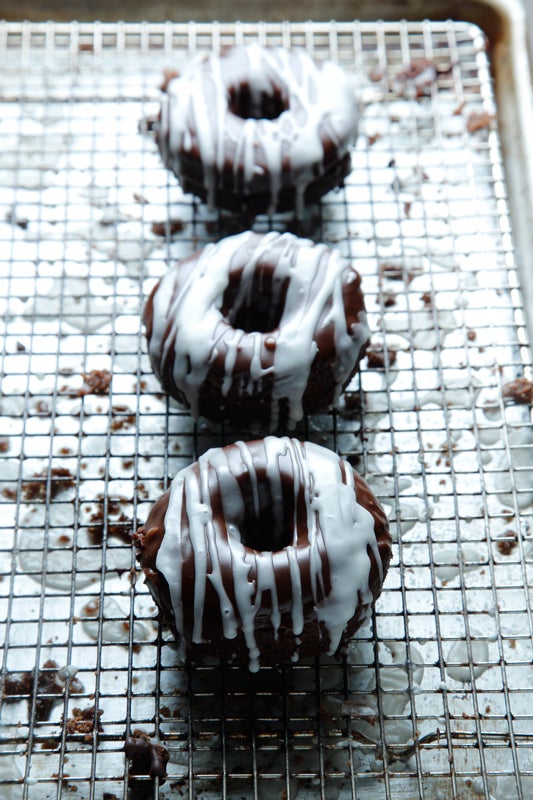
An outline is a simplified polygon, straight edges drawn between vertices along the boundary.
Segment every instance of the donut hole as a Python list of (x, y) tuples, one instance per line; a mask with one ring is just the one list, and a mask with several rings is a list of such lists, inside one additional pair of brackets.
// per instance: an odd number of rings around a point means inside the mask
[(243, 83), (229, 88), (228, 106), (231, 113), (243, 119), (265, 119), (272, 120), (278, 118), (284, 111), (288, 110), (288, 101), (279, 87), (272, 87), (270, 92), (258, 91), (253, 91), (249, 83)]
[(223, 295), (221, 312), (230, 325), (247, 333), (257, 332), (263, 334), (273, 331), (279, 326), (283, 315), (289, 282), (289, 278), (279, 281), (274, 281), (274, 270), (270, 267), (257, 267), (251, 280), (251, 288), (242, 287), (242, 270), (231, 274), (229, 283)]
[(281, 524), (276, 518), (271, 507), (262, 508), (259, 517), (248, 511), (240, 525), (240, 533), (241, 541), (245, 547), (258, 551), (276, 552), (293, 543), (293, 531), (286, 524), (286, 517)]
[[(241, 502), (237, 504), (229, 503), (223, 507), (224, 518), (231, 523), (228, 527), (229, 534), (237, 539), (246, 547), (257, 551), (276, 552), (294, 544), (295, 540), (295, 527), (299, 530), (301, 523), (306, 524), (305, 504), (299, 499), (298, 506), (294, 494), (293, 473), (285, 469), (283, 462), (285, 457), (280, 455), (278, 460), (279, 478), (273, 482), (264, 464), (255, 461), (255, 469), (251, 473), (248, 465), (243, 462), (239, 448), (235, 446), (232, 462), (232, 472), (237, 477)], [(260, 460), (259, 442), (253, 446)], [(228, 498), (229, 492), (224, 497)]]

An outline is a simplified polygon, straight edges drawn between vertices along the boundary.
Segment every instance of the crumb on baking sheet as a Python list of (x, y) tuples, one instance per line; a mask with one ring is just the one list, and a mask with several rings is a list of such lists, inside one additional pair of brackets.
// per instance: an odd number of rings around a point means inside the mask
[(112, 378), (112, 375), (110, 371), (106, 369), (95, 369), (87, 373), (83, 373), (83, 385), (78, 392), (78, 396), (84, 396), (88, 394), (103, 395), (108, 393)]
[[(85, 690), (82, 685), (76, 677), (63, 677), (62, 670), (56, 662), (50, 659), (45, 662), (37, 674), (37, 679), (35, 709), (35, 717), (37, 721), (47, 721), (54, 705), (59, 702), (64, 693), (66, 684), (68, 681), (70, 694), (79, 694)], [(31, 671), (6, 673), (2, 685), (2, 697), (5, 702), (15, 702), (25, 698), (31, 713), (32, 697), (35, 687), (35, 673)]]
[(385, 369), (386, 364), (391, 365), (395, 363), (397, 355), (396, 350), (388, 348), (386, 353), (383, 343), (375, 343), (368, 346), (366, 351), (367, 365), (370, 369)]
[(490, 127), (490, 126), (495, 116), (483, 110), (474, 110), (469, 113), (466, 122), (466, 127), (468, 132), (471, 133)]
[(61, 491), (67, 488), (75, 485), (75, 476), (69, 469), (62, 467), (53, 467), (49, 472), (45, 470), (37, 473), (33, 473), (32, 479), (23, 481), (22, 488), (22, 495), (25, 500), (30, 501), (41, 501), (46, 499), (48, 479), (50, 482), (50, 499), (53, 499)]
[(519, 377), (514, 380), (507, 382), (503, 387), (502, 391), (503, 397), (517, 404), (530, 405), (533, 403), (533, 382), (524, 377)]
[(66, 731), (68, 735), (83, 734), (84, 741), (91, 742), (93, 731), (102, 732), (103, 729), (100, 723), (100, 719), (103, 713), (103, 709), (96, 709), (94, 705), (83, 709), (76, 707), (72, 709), (71, 715), (66, 721)]
[(169, 219), (164, 221), (154, 221), (151, 225), (151, 230), (154, 235), (161, 236), (171, 236), (181, 232), (184, 227), (184, 222), (179, 219)]
[[(130, 533), (132, 529), (132, 521), (124, 512), (120, 510), (120, 498), (108, 498), (107, 505), (107, 537), (113, 536), (118, 538), (126, 544), (130, 544)], [(104, 538), (105, 521), (104, 504), (103, 498), (99, 508), (90, 515), (89, 520), (88, 532), (89, 540), (92, 545), (101, 545)]]
[(510, 555), (517, 545), (518, 541), (516, 535), (513, 531), (509, 530), (504, 532), (503, 537), (496, 541), (496, 546), (501, 555), (507, 556)]

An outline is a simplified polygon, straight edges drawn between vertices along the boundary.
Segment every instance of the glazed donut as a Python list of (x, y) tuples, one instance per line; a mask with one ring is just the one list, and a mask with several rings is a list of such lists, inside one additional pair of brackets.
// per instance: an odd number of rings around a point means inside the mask
[(180, 471), (166, 493), (155, 503), (144, 526), (134, 534), (137, 555), (164, 622), (170, 625), (177, 640), (191, 656), (216, 655), (237, 662), (247, 662), (251, 672), (263, 665), (294, 661), (321, 653), (335, 654), (366, 618), (381, 590), (391, 555), (387, 518), (368, 486), (343, 459), (324, 447), (290, 438), (270, 436), (260, 440), (207, 450), (197, 462)]
[(157, 141), (164, 164), (176, 174), (184, 191), (195, 194), (214, 208), (261, 213), (296, 209), (301, 217), (304, 205), (316, 201), (327, 192), (340, 185), (351, 169), (350, 147), (357, 135), (358, 107), (352, 82), (346, 73), (331, 61), (316, 62), (302, 49), (266, 48), (256, 44), (226, 48), (220, 55), (204, 54), (190, 62), (180, 75), (167, 83), (156, 132)]
[(143, 315), (152, 366), (168, 394), (190, 406), (192, 414), (216, 421), (229, 420), (240, 425), (256, 421), (271, 431), (285, 425), (291, 428), (304, 414), (321, 410), (334, 403), (353, 375), (369, 339), (359, 275), (351, 265), (341, 259), (336, 251), (290, 234), (245, 232), (210, 245), (173, 267), (154, 288), (146, 304)]

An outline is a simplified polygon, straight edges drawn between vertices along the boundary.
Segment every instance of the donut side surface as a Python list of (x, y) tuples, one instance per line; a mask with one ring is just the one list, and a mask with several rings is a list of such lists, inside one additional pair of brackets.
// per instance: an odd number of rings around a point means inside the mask
[(187, 402), (194, 417), (202, 416), (215, 421), (227, 420), (241, 424), (258, 422), (271, 431), (295, 425), (305, 414), (325, 409), (334, 404), (353, 375), (365, 351), (369, 335), (360, 277), (356, 270), (335, 251), (292, 234), (244, 232), (211, 245), (174, 266), (154, 288), (146, 304), (143, 316), (152, 366), (166, 391), (180, 402)]
[(192, 655), (216, 655), (247, 664), (255, 672), (261, 665), (293, 661), (320, 653), (335, 653), (367, 617), (380, 592), (391, 555), (387, 518), (368, 486), (346, 462), (327, 449), (285, 437), (268, 437), (260, 440), (212, 449), (176, 476), (169, 491), (154, 506), (146, 522), (134, 536), (138, 556), (148, 584), (166, 622)]

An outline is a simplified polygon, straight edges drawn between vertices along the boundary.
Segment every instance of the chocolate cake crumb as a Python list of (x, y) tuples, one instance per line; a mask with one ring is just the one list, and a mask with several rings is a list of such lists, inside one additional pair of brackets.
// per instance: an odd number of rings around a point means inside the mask
[(380, 278), (384, 278), (392, 280), (402, 280), (404, 272), (402, 264), (385, 263), (383, 262), (379, 264), (379, 274)]
[(414, 79), (423, 73), (429, 66), (436, 72), (433, 62), (424, 57), (414, 59), (398, 73), (398, 77), (408, 80)]
[[(83, 380), (83, 384), (79, 389), (73, 388), (65, 384), (59, 388), (59, 393), (71, 397), (84, 397), (91, 394), (98, 395), (105, 395), (109, 393), (109, 388), (112, 378), (112, 373), (106, 369), (96, 369), (86, 373), (81, 373)], [(74, 371), (70, 370), (61, 374), (71, 375)]]
[(59, 746), (60, 742), (60, 737), (55, 738), (57, 739), (51, 738), (41, 741), (40, 746), (41, 750), (45, 750), (50, 751), (56, 750)]
[(114, 432), (127, 428), (135, 424), (136, 418), (136, 414), (130, 414), (126, 416), (113, 419), (111, 426), (111, 430)]
[(99, 722), (104, 710), (96, 709), (94, 705), (84, 709), (76, 708), (72, 708), (72, 716), (66, 722), (66, 731), (68, 735), (83, 734), (84, 741), (91, 742), (93, 732), (96, 728), (97, 732), (102, 732), (103, 728)]
[(124, 750), (127, 758), (130, 762), (129, 771), (131, 775), (149, 775), (152, 779), (159, 778), (160, 785), (163, 784), (167, 776), (166, 766), (169, 759), (169, 752), (162, 744), (154, 744), (147, 733), (139, 729), (135, 729), (131, 735), (126, 737)]
[(182, 220), (176, 219), (170, 219), (165, 221), (154, 221), (151, 226), (152, 233), (159, 236), (171, 236), (182, 231), (184, 228), (184, 224)]
[(82, 373), (84, 383), (80, 390), (77, 392), (78, 396), (84, 396), (89, 394), (102, 395), (109, 393), (109, 387), (112, 379), (112, 375), (110, 371), (105, 369), (99, 370), (95, 369), (87, 373)]
[[(130, 518), (122, 511), (116, 519), (108, 520), (107, 531), (107, 536), (114, 536), (120, 539), (126, 544), (130, 544), (130, 533), (132, 529), (132, 523)], [(89, 517), (88, 537), (91, 545), (101, 545), (104, 537), (104, 510), (103, 505)], [(108, 501), (108, 515), (117, 514), (120, 508), (120, 504), (111, 497)]]
[(421, 97), (428, 93), (431, 87), (435, 82), (437, 78), (437, 70), (434, 63), (430, 60), (425, 58), (415, 58), (405, 68), (398, 73), (397, 77), (399, 80), (411, 85), (415, 88), (416, 96)]
[(514, 550), (518, 543), (515, 532), (509, 530), (502, 535), (505, 537), (497, 541), (496, 545), (498, 550), (502, 555), (507, 556)]
[[(82, 684), (75, 678), (63, 679), (58, 676), (59, 666), (54, 660), (47, 660), (37, 674), (37, 694), (35, 706), (35, 717), (37, 721), (46, 721), (49, 717), (53, 706), (60, 700), (64, 692), (67, 679), (69, 683), (69, 690), (71, 694), (78, 694), (84, 691)], [(24, 697), (27, 701), (29, 714), (31, 713), (32, 699), (35, 682), (35, 674), (31, 671), (9, 673), (5, 676), (2, 686), (2, 696), (5, 702), (16, 702)], [(46, 697), (42, 695), (54, 695), (51, 697)]]
[(385, 262), (379, 263), (379, 275), (380, 279), (399, 280), (399, 281), (404, 280), (408, 284), (416, 277), (423, 273), (423, 268), (420, 266), (414, 266), (406, 269), (402, 263)]
[(144, 205), (149, 204), (149, 201), (142, 195), (140, 193), (134, 192), (133, 195), (134, 200), (138, 203), (142, 205)]
[(384, 292), (382, 295), (382, 302), (384, 307), (387, 308), (394, 306), (397, 302), (396, 294)]
[(518, 404), (524, 404), (531, 405), (533, 402), (533, 382), (524, 377), (520, 377), (505, 384), (502, 391), (503, 397), (511, 400)]
[(50, 415), (50, 406), (47, 402), (43, 400), (39, 400), (36, 404), (35, 408), (35, 412), (40, 415)]
[(469, 115), (466, 122), (466, 127), (468, 132), (471, 133), (481, 130), (490, 126), (494, 116), (485, 111), (472, 111)]
[(66, 468), (60, 467), (53, 467), (48, 474), (45, 470), (39, 473), (34, 473), (33, 478), (36, 480), (24, 481), (22, 487), (22, 494), (24, 499), (28, 501), (41, 500), (46, 500), (46, 491), (48, 476), (50, 474), (50, 499), (53, 499), (58, 493), (64, 489), (75, 485), (75, 477), (71, 471)]
[(417, 98), (423, 97), (429, 94), (439, 75), (448, 75), (452, 68), (452, 64), (448, 64), (444, 66), (439, 66), (433, 61), (424, 57), (415, 58), (397, 74), (397, 78), (406, 85), (410, 85), (414, 87)]
[[(370, 369), (384, 369), (386, 364), (385, 352), (383, 344), (379, 343), (371, 344), (366, 349), (367, 364)], [(395, 349), (388, 349), (387, 352), (389, 366), (395, 363), (397, 355)]]
[(5, 453), (9, 450), (10, 446), (10, 442), (8, 438), (4, 436), (0, 437), (0, 453)]

